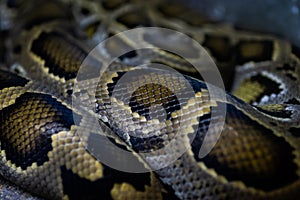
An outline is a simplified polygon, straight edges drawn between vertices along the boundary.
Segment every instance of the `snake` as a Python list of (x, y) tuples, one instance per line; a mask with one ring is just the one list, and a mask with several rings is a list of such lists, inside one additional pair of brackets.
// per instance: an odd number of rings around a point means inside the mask
[[(0, 71), (0, 173), (1, 177), (0, 186), (1, 199), (299, 199), (300, 193), (300, 61), (299, 49), (292, 43), (274, 35), (239, 29), (221, 22), (213, 22), (176, 3), (165, 1), (105, 1), (71, 0), (31, 1), (22, 0), (2, 2), (7, 19), (3, 55)], [(103, 60), (89, 54), (98, 43), (123, 31), (142, 27), (159, 27), (184, 33), (203, 47), (222, 75), (226, 91), (205, 81), (189, 61), (202, 62), (202, 55), (193, 43), (182, 41), (178, 34), (172, 37), (164, 35), (154, 37), (147, 29), (141, 29), (136, 37), (119, 37), (101, 47), (99, 51)], [(122, 166), (128, 166), (133, 162), (143, 170), (139, 173), (117, 169), (96, 156), (109, 154), (108, 160), (122, 160), (122, 156), (116, 147), (127, 153), (131, 159), (123, 161)], [(146, 44), (152, 48), (133, 50), (120, 56), (120, 49), (130, 47), (136, 44)], [(113, 59), (100, 78), (97, 73), (90, 73), (104, 65), (106, 59)], [(213, 146), (205, 157), (199, 154), (204, 145)], [(167, 50), (173, 43), (181, 56)], [(78, 78), (83, 65), (87, 67), (83, 77)], [(155, 65), (164, 65), (174, 69), (177, 73)], [(211, 88), (223, 95), (211, 96)], [(222, 108), (226, 110), (225, 115), (217, 111)], [(122, 83), (129, 73), (131, 79)], [(172, 158), (177, 152), (181, 152), (177, 158)], [(80, 106), (73, 106), (76, 101), (80, 102)], [(209, 63), (204, 62), (209, 69)], [(102, 141), (100, 147), (97, 141)], [(171, 148), (165, 148), (171, 143)]]

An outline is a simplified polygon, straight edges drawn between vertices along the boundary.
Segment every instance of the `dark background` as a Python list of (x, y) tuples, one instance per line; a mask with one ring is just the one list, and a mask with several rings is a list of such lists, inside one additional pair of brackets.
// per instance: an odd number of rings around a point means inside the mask
[(225, 21), (231, 23), (236, 24), (240, 27), (245, 27), (256, 30), (274, 33), (291, 41), (296, 46), (300, 47), (300, 0), (176, 0), (181, 3), (185, 4), (201, 14), (203, 14), (215, 20)]

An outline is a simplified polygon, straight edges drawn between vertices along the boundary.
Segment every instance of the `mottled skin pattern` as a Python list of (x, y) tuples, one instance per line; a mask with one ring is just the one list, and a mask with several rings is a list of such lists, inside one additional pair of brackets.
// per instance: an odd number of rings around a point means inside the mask
[[(108, 1), (103, 2), (62, 0), (33, 3), (29, 1), (21, 1), (12, 7), (20, 13), (10, 22), (16, 24), (7, 40), (5, 56), (6, 67), (0, 70), (0, 175), (10, 182), (1, 181), (0, 194), (2, 199), (36, 199), (28, 193), (48, 199), (240, 199), (296, 199), (300, 197), (300, 104), (300, 91), (298, 86), (300, 79), (300, 60), (290, 43), (269, 35), (236, 30), (229, 26), (221, 24), (213, 24), (173, 4), (154, 2), (147, 4), (142, 2)], [(89, 81), (76, 80), (76, 74), (90, 49), (103, 39), (111, 35), (138, 26), (162, 26), (188, 34), (205, 47), (216, 62), (224, 78), (226, 88), (234, 94), (226, 93), (226, 99), (210, 99), (207, 87), (188, 62), (178, 56), (164, 50), (136, 51), (119, 58), (112, 63), (100, 82), (92, 73)], [(166, 167), (153, 172), (137, 174), (118, 171), (98, 161), (86, 148), (88, 138), (94, 136), (93, 127), (83, 110), (72, 108), (72, 95), (86, 105), (95, 105), (95, 113), (111, 141), (132, 153), (140, 164), (146, 168), (156, 168), (164, 163), (135, 153), (140, 152), (150, 152), (154, 158), (162, 156), (151, 150), (161, 149), (176, 137), (175, 147), (165, 153), (170, 156), (185, 146), (186, 150), (177, 160)], [(190, 99), (179, 99), (173, 94), (186, 94), (185, 83), (177, 76), (160, 69), (136, 79), (129, 85), (123, 85), (113, 98), (112, 93), (118, 82), (126, 72), (136, 73), (140, 70), (150, 68), (150, 63), (162, 63), (186, 74), (184, 78), (194, 90)], [(212, 135), (206, 134), (210, 121), (221, 120), (223, 115), (212, 119), (212, 111), (223, 105), (227, 108), (224, 128), (216, 122)], [(153, 38), (146, 32), (141, 32), (139, 40), (161, 48), (167, 47), (173, 42), (166, 38)], [(129, 38), (121, 38), (118, 43), (110, 43), (101, 51), (108, 57), (115, 55), (121, 46), (130, 46), (131, 42)], [(198, 154), (205, 137), (209, 143), (215, 141), (221, 128), (222, 133), (216, 145), (206, 157), (200, 158)], [(128, 106), (121, 100), (121, 96), (146, 80), (163, 82), (165, 86), (148, 83), (134, 92)], [(200, 55), (191, 44), (185, 44), (178, 40), (178, 50), (196, 60)], [(161, 111), (166, 111), (166, 122), (151, 116), (149, 109), (159, 105)], [(80, 128), (74, 121), (73, 116), (77, 116), (80, 124), (85, 124), (86, 137), (79, 137)], [(98, 60), (91, 60), (90, 67), (99, 67), (102, 63)], [(84, 84), (85, 90), (73, 89), (75, 83)], [(143, 68), (134, 67), (142, 63), (147, 65)], [(169, 162), (172, 158), (165, 156), (164, 161)], [(149, 137), (139, 139), (145, 132)], [(95, 96), (90, 95), (95, 90)]]

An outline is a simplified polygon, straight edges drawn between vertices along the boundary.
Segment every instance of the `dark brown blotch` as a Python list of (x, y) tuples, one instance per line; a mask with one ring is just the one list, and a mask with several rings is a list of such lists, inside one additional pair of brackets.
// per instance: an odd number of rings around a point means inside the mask
[(10, 161), (23, 169), (25, 169), (30, 166), (35, 162), (36, 162), (38, 166), (49, 160), (47, 153), (52, 150), (51, 139), (52, 135), (65, 130), (70, 130), (70, 126), (74, 124), (72, 111), (49, 95), (34, 93), (25, 93), (17, 98), (14, 104), (0, 110), (0, 123), (1, 121), (0, 133), (1, 149), (5, 151), (6, 155), (6, 159)]
[(39, 37), (35, 40), (34, 40), (32, 44), (31, 51), (45, 61), (45, 67), (49, 69), (49, 73), (58, 76), (67, 80), (75, 78), (83, 60), (86, 58), (87, 54), (82, 48), (73, 41), (73, 42), (68, 39), (59, 33), (53, 32), (51, 33), (41, 33)]
[(10, 72), (9, 71), (1, 70), (0, 68), (0, 90), (5, 89), (3, 88), (15, 87), (19, 86), (22, 87), (26, 85), (26, 84), (30, 81), (26, 79)]

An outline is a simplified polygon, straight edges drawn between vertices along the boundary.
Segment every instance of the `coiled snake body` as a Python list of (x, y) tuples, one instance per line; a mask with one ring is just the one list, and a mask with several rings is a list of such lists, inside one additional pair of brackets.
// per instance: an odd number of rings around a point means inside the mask
[[(10, 20), (17, 22), (6, 42), (5, 63), (8, 67), (2, 67), (0, 74), (0, 142), (1, 146), (0, 165), (1, 176), (13, 184), (4, 183), (1, 195), (8, 198), (89, 199), (295, 199), (300, 198), (300, 93), (299, 84), (300, 68), (299, 51), (288, 42), (269, 35), (236, 30), (229, 26), (221, 24), (213, 24), (195, 17), (190, 13), (180, 13), (180, 7), (164, 2), (131, 2), (107, 1), (102, 2), (61, 0), (57, 1), (38, 2), (22, 1), (14, 7), (20, 13)], [(136, 50), (115, 59), (100, 80), (90, 79), (86, 82), (76, 79), (77, 72), (91, 49), (105, 38), (128, 29), (143, 26), (160, 26), (185, 33), (204, 46), (216, 62), (223, 77), (226, 88), (234, 94), (226, 93), (226, 98), (210, 99), (208, 87), (184, 58), (162, 49), (175, 41), (179, 51), (188, 52), (197, 59), (198, 55), (191, 44), (187, 44), (173, 38), (153, 38), (146, 32), (140, 32), (139, 41), (158, 47), (150, 50)], [(95, 134), (86, 112), (96, 117), (112, 143), (131, 153), (136, 161), (146, 168), (155, 168), (159, 165), (169, 164), (152, 172), (134, 173), (119, 171), (100, 161), (86, 148), (90, 138), (104, 136)], [(143, 73), (142, 77), (134, 76), (130, 85), (117, 86), (126, 73), (141, 74), (141, 70), (148, 70), (153, 63), (164, 64), (184, 73), (184, 79), (193, 90), (193, 94), (186, 99), (186, 83), (176, 75), (163, 69), (154, 68), (150, 73)], [(185, 149), (179, 158), (171, 162), (169, 157), (153, 153), (152, 157), (143, 157), (138, 153), (162, 149), (169, 141), (175, 141), (175, 145), (166, 155)], [(123, 46), (130, 46), (132, 40), (119, 38), (119, 43), (109, 43), (100, 51), (108, 57), (114, 57)], [(199, 157), (199, 152), (204, 140), (211, 142), (218, 141), (205, 157)], [(157, 82), (143, 85), (133, 92), (128, 105), (120, 97), (146, 80)], [(95, 105), (92, 113), (84, 109), (72, 107), (72, 97), (87, 105)], [(226, 107), (226, 116), (214, 115), (214, 108)], [(206, 134), (211, 121), (215, 121), (211, 134)], [(217, 134), (223, 118), (225, 123), (219, 138)], [(102, 64), (100, 60), (92, 60), (91, 65), (95, 67)], [(153, 116), (149, 110), (154, 106), (158, 114)], [(85, 124), (83, 136), (78, 133), (83, 130), (77, 124)], [(165, 113), (166, 120), (159, 119), (160, 113)], [(118, 154), (106, 148), (103, 152), (111, 151), (117, 159)], [(28, 192), (38, 197), (29, 196)], [(12, 187), (16, 192), (10, 193)]]

